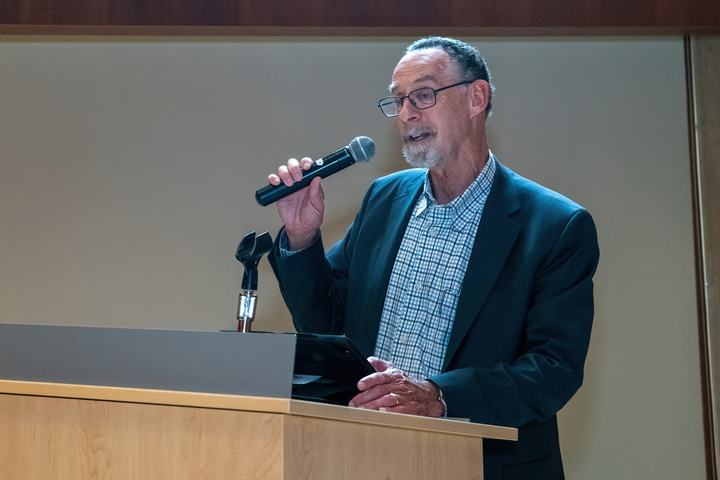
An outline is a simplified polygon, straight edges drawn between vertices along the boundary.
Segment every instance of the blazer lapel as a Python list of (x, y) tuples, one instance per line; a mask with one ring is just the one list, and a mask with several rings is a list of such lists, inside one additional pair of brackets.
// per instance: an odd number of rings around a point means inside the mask
[(375, 345), (389, 280), (398, 250), (405, 232), (409, 219), (416, 202), (422, 191), (425, 175), (419, 175), (409, 182), (407, 188), (395, 197), (388, 212), (384, 230), (378, 232), (379, 236), (377, 240), (380, 246), (373, 257), (371, 273), (367, 278), (367, 292), (363, 308), (363, 330), (367, 332), (373, 332), (372, 335), (361, 335), (362, 340), (356, 340), (361, 351), (373, 352)]
[(454, 322), (443, 365), (442, 371), (446, 371), (451, 360), (475, 319), (504, 266), (520, 230), (520, 225), (508, 216), (520, 207), (515, 187), (506, 169), (498, 162), (494, 181), (483, 212), (466, 272), (457, 308)]

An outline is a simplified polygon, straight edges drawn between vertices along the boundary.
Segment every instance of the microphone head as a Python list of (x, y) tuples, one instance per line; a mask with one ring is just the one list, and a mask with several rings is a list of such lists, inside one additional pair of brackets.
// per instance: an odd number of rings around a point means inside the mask
[(373, 140), (365, 136), (359, 136), (352, 140), (349, 145), (350, 152), (355, 161), (361, 163), (367, 162), (375, 155), (375, 144)]

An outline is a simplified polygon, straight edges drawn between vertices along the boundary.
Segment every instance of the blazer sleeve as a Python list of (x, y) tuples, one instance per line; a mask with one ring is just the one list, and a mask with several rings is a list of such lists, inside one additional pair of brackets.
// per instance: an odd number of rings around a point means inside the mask
[[(578, 210), (569, 220), (547, 255), (540, 263), (536, 273), (524, 322), (523, 338), (519, 341), (520, 351), (513, 359), (487, 366), (454, 365), (449, 371), (430, 378), (441, 388), (448, 406), (448, 415), (470, 419), (475, 422), (517, 427), (534, 420), (545, 421), (557, 413), (573, 395), (582, 383), (584, 363), (589, 343), (593, 316), (593, 278), (599, 258), (596, 230), (591, 217), (585, 210)], [(526, 292), (518, 292), (514, 301), (513, 292), (504, 291), (500, 285), (500, 294), (505, 295), (505, 302), (521, 301)]]
[(280, 290), (298, 332), (309, 332), (321, 334), (345, 334), (344, 329), (348, 290), (348, 280), (357, 238), (357, 232), (362, 224), (370, 197), (373, 191), (374, 183), (366, 194), (359, 212), (342, 240), (335, 245), (326, 256), (321, 233), (309, 247), (284, 258), (280, 255), (280, 238), (283, 233), (281, 228), (268, 258), (279, 284)]

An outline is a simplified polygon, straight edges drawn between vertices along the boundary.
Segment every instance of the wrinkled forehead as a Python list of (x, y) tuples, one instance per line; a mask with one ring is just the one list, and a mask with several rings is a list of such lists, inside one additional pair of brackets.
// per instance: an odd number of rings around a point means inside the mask
[(433, 83), (438, 85), (447, 81), (453, 77), (454, 73), (449, 55), (444, 50), (435, 48), (422, 50), (414, 51), (407, 54), (399, 61), (392, 75), (392, 81), (389, 87), (389, 91), (402, 93), (409, 90)]

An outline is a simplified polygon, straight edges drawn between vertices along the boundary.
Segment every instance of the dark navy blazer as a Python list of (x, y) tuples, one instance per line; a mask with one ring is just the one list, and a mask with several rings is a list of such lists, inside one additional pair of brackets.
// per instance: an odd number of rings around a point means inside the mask
[[(599, 257), (596, 230), (590, 214), (574, 202), (520, 176), (499, 164), (480, 222), (459, 300), (441, 375), (430, 377), (444, 392), (449, 416), (467, 418), (474, 422), (519, 427), (519, 442), (486, 441), (484, 449), (485, 478), (525, 478), (530, 479), (563, 478), (557, 431), (556, 414), (581, 386), (593, 315), (593, 278)], [(325, 255), (321, 237), (305, 250), (281, 259), (277, 243), (269, 258), (298, 331), (348, 335), (367, 356), (373, 353), (390, 273), (411, 213), (423, 187), (426, 170), (406, 170), (377, 180), (369, 188), (358, 215), (343, 239)]]

